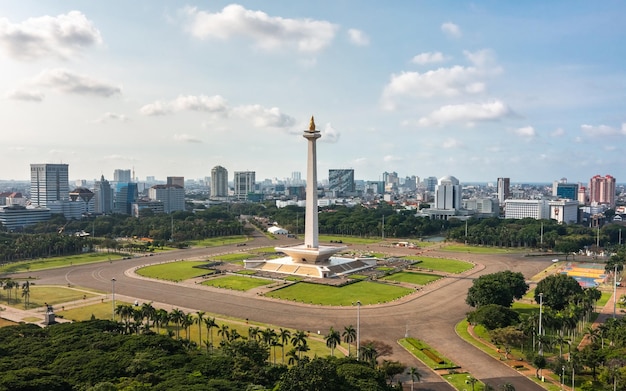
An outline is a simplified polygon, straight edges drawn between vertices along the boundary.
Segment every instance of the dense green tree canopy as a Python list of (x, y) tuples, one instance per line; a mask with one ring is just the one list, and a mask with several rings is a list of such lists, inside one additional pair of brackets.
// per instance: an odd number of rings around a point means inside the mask
[(536, 285), (534, 296), (536, 302), (540, 303), (540, 294), (543, 294), (543, 303), (555, 310), (562, 310), (577, 296), (583, 294), (583, 289), (575, 279), (565, 274), (557, 274), (546, 277)]
[(495, 304), (489, 304), (478, 307), (478, 309), (469, 313), (468, 314), (467, 318), (470, 323), (483, 325), (487, 330), (492, 330), (518, 324), (519, 322), (519, 317), (518, 313), (510, 309), (510, 308)]
[(469, 288), (466, 300), (467, 304), (473, 307), (478, 307), (490, 304), (495, 304), (506, 307), (510, 307), (515, 299), (521, 299), (528, 289), (528, 286), (525, 281), (523, 274), (516, 272), (507, 271), (500, 272), (484, 275), (475, 280), (471, 288)]

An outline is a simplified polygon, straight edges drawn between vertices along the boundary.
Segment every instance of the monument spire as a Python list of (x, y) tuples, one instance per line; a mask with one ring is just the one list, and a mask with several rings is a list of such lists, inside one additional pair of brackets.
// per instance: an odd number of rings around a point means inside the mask
[(322, 136), (316, 129), (313, 115), (309, 125), (309, 130), (304, 132), (303, 137), (308, 140), (307, 170), (306, 187), (305, 230), (305, 247), (310, 248), (319, 248), (318, 231), (318, 207), (317, 184), (317, 168), (316, 145), (316, 140)]

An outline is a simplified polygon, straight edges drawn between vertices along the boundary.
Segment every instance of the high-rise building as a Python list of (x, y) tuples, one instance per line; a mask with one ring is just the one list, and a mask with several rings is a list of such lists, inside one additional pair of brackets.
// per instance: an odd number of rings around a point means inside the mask
[(435, 191), (435, 209), (452, 210), (457, 210), (461, 208), (461, 187), (457, 178), (453, 176), (447, 176), (440, 179)]
[(163, 202), (163, 211), (166, 213), (170, 213), (176, 211), (181, 211), (185, 209), (185, 191), (183, 187), (175, 184), (169, 184), (165, 185), (154, 185), (149, 190), (149, 196), (150, 200)]
[(498, 179), (497, 177), (497, 194), (498, 200), (500, 204), (504, 204), (505, 200), (510, 198), (510, 178), (499, 177)]
[(557, 183), (556, 196), (563, 199), (575, 200), (576, 202), (578, 199), (578, 184), (568, 183)]
[(432, 193), (433, 192), (434, 192), (438, 182), (437, 178), (433, 176), (423, 179), (426, 187), (426, 190)]
[(124, 183), (132, 182), (131, 174), (131, 170), (129, 169), (115, 169), (114, 172), (114, 182), (126, 182)]
[(102, 175), (100, 181), (96, 181), (94, 184), (94, 213), (101, 214), (107, 214), (112, 212), (113, 208), (113, 190), (109, 182)]
[(117, 183), (115, 188), (114, 199), (114, 206), (113, 213), (125, 214), (130, 215), (132, 211), (132, 204), (136, 202), (138, 198), (138, 188), (136, 183), (129, 182), (125, 183)]
[(219, 165), (214, 167), (211, 171), (211, 197), (215, 198), (218, 197), (228, 197), (228, 173), (227, 169)]
[(348, 193), (355, 193), (354, 170), (352, 169), (329, 169), (329, 191), (334, 192), (335, 195), (345, 195)]
[(184, 189), (185, 185), (185, 181), (183, 176), (168, 176), (167, 179), (167, 185), (175, 185), (179, 186)]
[(615, 206), (615, 186), (616, 182), (615, 178), (610, 175), (603, 177), (596, 175), (590, 179), (589, 190), (589, 201), (593, 204), (608, 204), (610, 208)]
[(247, 200), (248, 194), (254, 192), (255, 188), (255, 171), (236, 171), (234, 174), (234, 198), (241, 200)]
[(30, 198), (32, 204), (50, 209), (52, 213), (64, 213), (64, 208), (69, 201), (69, 191), (68, 168), (68, 164), (31, 164), (31, 175)]
[(550, 215), (550, 207), (548, 201), (541, 199), (542, 200), (534, 199), (530, 200), (514, 199), (510, 199), (505, 201), (505, 219), (522, 219), (526, 218), (541, 219), (548, 219)]

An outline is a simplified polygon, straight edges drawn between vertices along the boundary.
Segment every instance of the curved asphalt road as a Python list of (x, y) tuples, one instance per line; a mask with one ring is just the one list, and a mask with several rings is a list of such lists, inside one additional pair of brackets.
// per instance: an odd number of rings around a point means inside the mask
[[(407, 334), (423, 340), (445, 356), (450, 358), (478, 379), (495, 387), (506, 382), (513, 384), (517, 390), (544, 390), (541, 387), (501, 362), (497, 361), (459, 338), (454, 331), (454, 325), (460, 321), (470, 309), (465, 303), (466, 294), (474, 279), (480, 275), (503, 270), (521, 271), (528, 278), (548, 266), (549, 261), (524, 257), (519, 255), (485, 255), (445, 253), (444, 257), (470, 260), (484, 266), (479, 266), (461, 276), (452, 276), (428, 286), (420, 292), (389, 304), (366, 306), (360, 308), (361, 341), (376, 339), (393, 346), (394, 351), (391, 358), (418, 368), (423, 375), (419, 390), (454, 390), (395, 342)], [(220, 247), (187, 249), (127, 260), (84, 265), (66, 268), (17, 274), (13, 277), (22, 277), (26, 274), (38, 279), (37, 284), (75, 285), (110, 292), (112, 287), (111, 279), (116, 278), (115, 288), (116, 294), (134, 297), (142, 301), (153, 301), (179, 307), (205, 311), (279, 326), (324, 333), (332, 326), (339, 330), (348, 325), (356, 325), (356, 308), (328, 307), (297, 304), (256, 296), (210, 288), (199, 289), (191, 286), (134, 278), (125, 275), (125, 271), (133, 267), (176, 259), (187, 259), (240, 250), (234, 245)], [(254, 241), (255, 246), (274, 246), (276, 242), (257, 236)], [(383, 252), (400, 251), (393, 248), (384, 248)], [(428, 256), (437, 256), (437, 252), (430, 252)]]

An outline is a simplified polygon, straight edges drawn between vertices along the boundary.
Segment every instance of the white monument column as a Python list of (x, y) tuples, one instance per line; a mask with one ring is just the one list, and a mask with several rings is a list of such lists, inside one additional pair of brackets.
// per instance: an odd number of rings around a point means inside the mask
[(317, 184), (317, 175), (316, 140), (321, 137), (320, 132), (315, 129), (314, 117), (311, 117), (309, 130), (304, 132), (303, 137), (308, 140), (307, 174), (306, 183), (305, 241), (305, 247), (310, 248), (319, 248), (318, 237), (318, 207)]

